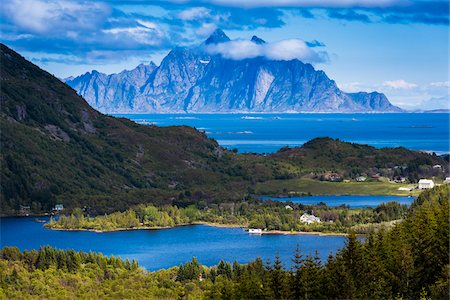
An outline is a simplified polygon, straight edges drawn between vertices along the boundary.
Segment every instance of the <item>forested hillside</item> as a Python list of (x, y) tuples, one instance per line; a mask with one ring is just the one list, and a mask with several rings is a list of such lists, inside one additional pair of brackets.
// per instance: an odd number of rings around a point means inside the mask
[(147, 272), (139, 268), (137, 262), (124, 261), (114, 257), (106, 257), (98, 254), (56, 250), (48, 247), (21, 253), (17, 248), (3, 248), (0, 253), (0, 297), (10, 299), (29, 298), (33, 299), (90, 298), (151, 299), (157, 298), (172, 299), (420, 299), (449, 299), (449, 261), (448, 246), (450, 242), (449, 233), (449, 185), (444, 185), (422, 193), (411, 207), (405, 220), (390, 231), (369, 235), (365, 241), (358, 240), (354, 235), (350, 235), (343, 249), (323, 263), (316, 257), (303, 257), (300, 250), (293, 254), (292, 268), (283, 267), (288, 263), (275, 258), (272, 262), (263, 262), (260, 258), (246, 265), (221, 261), (215, 267), (205, 267), (195, 259), (181, 266), (155, 272)]
[[(68, 204), (72, 201), (80, 201), (80, 205), (89, 204), (89, 199), (83, 202), (83, 197), (93, 195), (99, 196), (107, 194), (119, 198), (119, 205), (114, 208), (127, 207), (124, 203), (129, 200), (145, 202), (147, 198), (165, 199), (174, 194), (171, 189), (181, 189), (202, 185), (213, 186), (227, 183), (230, 176), (225, 168), (230, 160), (230, 154), (219, 147), (216, 141), (207, 138), (204, 134), (189, 127), (158, 127), (141, 126), (129, 120), (109, 117), (101, 114), (94, 110), (67, 85), (29, 62), (2, 44), (1, 49), (1, 157), (2, 167), (1, 204), (3, 210), (17, 209), (19, 204), (30, 205), (35, 209), (47, 210), (54, 206), (57, 199)], [(140, 195), (130, 196), (128, 192), (140, 190)], [(113, 200), (109, 205), (114, 206)]]
[[(345, 178), (354, 178), (364, 174), (369, 176), (378, 174), (389, 178), (404, 177), (408, 178), (412, 182), (417, 182), (420, 177), (442, 176), (449, 173), (448, 158), (440, 157), (435, 154), (431, 155), (423, 152), (412, 151), (402, 147), (394, 148), (384, 148), (378, 149), (374, 147), (367, 145), (344, 142), (338, 139), (325, 138), (317, 138), (307, 142), (302, 147), (290, 148), (284, 148), (272, 155), (275, 160), (292, 164), (305, 172), (312, 171), (320, 174), (320, 172), (333, 171)], [(442, 168), (437, 169), (432, 167), (439, 164)]]

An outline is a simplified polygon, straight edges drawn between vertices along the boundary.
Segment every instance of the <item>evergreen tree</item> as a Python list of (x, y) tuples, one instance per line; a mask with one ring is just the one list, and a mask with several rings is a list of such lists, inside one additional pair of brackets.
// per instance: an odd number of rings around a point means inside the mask
[(295, 252), (294, 256), (292, 259), (292, 263), (293, 263), (291, 275), (290, 277), (291, 279), (292, 292), (294, 299), (299, 299), (303, 296), (302, 289), (303, 291), (302, 284), (302, 270), (304, 259), (303, 261), (303, 256), (301, 253), (299, 244), (298, 243)]

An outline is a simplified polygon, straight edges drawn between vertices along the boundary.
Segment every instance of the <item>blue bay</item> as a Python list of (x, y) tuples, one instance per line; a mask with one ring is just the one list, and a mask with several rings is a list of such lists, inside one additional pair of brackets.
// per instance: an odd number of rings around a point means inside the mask
[(393, 201), (403, 204), (410, 205), (414, 199), (413, 197), (401, 196), (352, 196), (348, 195), (338, 196), (330, 196), (327, 195), (323, 196), (318, 196), (290, 197), (277, 197), (263, 196), (258, 198), (265, 200), (271, 200), (285, 202), (290, 202), (307, 205), (311, 205), (315, 204), (324, 203), (328, 206), (332, 207), (336, 207), (342, 205), (347, 205), (352, 208), (356, 208), (375, 207), (382, 203), (385, 203)]
[(179, 114), (121, 114), (116, 116), (125, 117), (144, 124), (155, 124), (159, 126), (182, 125), (192, 126), (207, 133), (207, 135), (215, 139), (223, 146), (231, 149), (236, 148), (241, 152), (272, 153), (285, 146), (299, 146), (313, 138), (326, 136), (346, 141), (371, 145), (377, 147), (397, 147), (401, 146), (415, 150), (432, 151), (439, 154), (450, 152), (449, 145), (449, 113), (390, 113), (388, 114), (191, 114), (187, 115)]
[(137, 259), (140, 265), (149, 270), (157, 270), (163, 268), (169, 268), (191, 260), (195, 256), (204, 264), (209, 266), (215, 265), (222, 259), (232, 261), (236, 260), (240, 263), (246, 263), (259, 257), (273, 260), (278, 253), (287, 267), (289, 266), (297, 244), (299, 244), (303, 255), (309, 254), (314, 255), (317, 250), (321, 259), (325, 261), (329, 254), (344, 246), (345, 240), (344, 236), (290, 235), (251, 235), (240, 228), (221, 228), (203, 225), (184, 226), (170, 229), (154, 230), (138, 230), (101, 233), (82, 231), (57, 231), (45, 229), (42, 223), (37, 223), (33, 217), (12, 217), (10, 218), (0, 218), (1, 226), (1, 246), (17, 246), (22, 250), (39, 249), (40, 246), (49, 245), (62, 249), (70, 249), (100, 252), (106, 255), (112, 255), (132, 259)]

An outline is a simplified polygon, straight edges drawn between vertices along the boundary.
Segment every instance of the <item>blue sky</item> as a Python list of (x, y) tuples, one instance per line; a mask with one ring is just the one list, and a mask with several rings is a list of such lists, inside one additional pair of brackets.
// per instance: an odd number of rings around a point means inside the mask
[(449, 107), (449, 1), (383, 0), (214, 0), (210, 1), (170, 0), (153, 1), (125, 0), (84, 1), (78, 0), (2, 0), (0, 15), (0, 40), (43, 68), (61, 78), (80, 74), (94, 69), (107, 73), (119, 72), (124, 69), (132, 69), (142, 62), (147, 63), (152, 60), (157, 64), (174, 46), (191, 46), (199, 44), (217, 28), (222, 28), (230, 38), (237, 41), (233, 44), (234, 60), (249, 53), (248, 44), (241, 41), (250, 39), (255, 34), (270, 43), (267, 49), (252, 49), (266, 53), (278, 53), (280, 49), (287, 53), (286, 58), (297, 57), (323, 70), (345, 91), (383, 91), (393, 103), (408, 109)]

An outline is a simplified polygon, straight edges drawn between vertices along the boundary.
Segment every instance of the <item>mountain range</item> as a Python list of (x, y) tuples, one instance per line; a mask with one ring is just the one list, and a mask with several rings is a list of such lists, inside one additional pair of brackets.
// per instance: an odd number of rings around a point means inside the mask
[[(225, 58), (218, 54), (211, 54), (206, 50), (208, 46), (224, 44), (231, 41), (222, 30), (218, 29), (199, 46), (188, 48), (178, 47), (169, 52), (158, 67), (154, 63), (141, 64), (134, 69), (108, 75), (97, 71), (88, 72), (80, 76), (68, 78), (64, 81), (85, 98), (92, 107), (104, 113), (165, 113), (262, 112), (397, 112), (402, 110), (391, 104), (384, 94), (376, 92), (345, 93), (322, 71), (314, 69), (312, 65), (296, 59), (288, 60), (276, 60), (260, 57), (237, 60)], [(262, 44), (267, 43), (259, 37), (253, 36), (251, 43)]]

